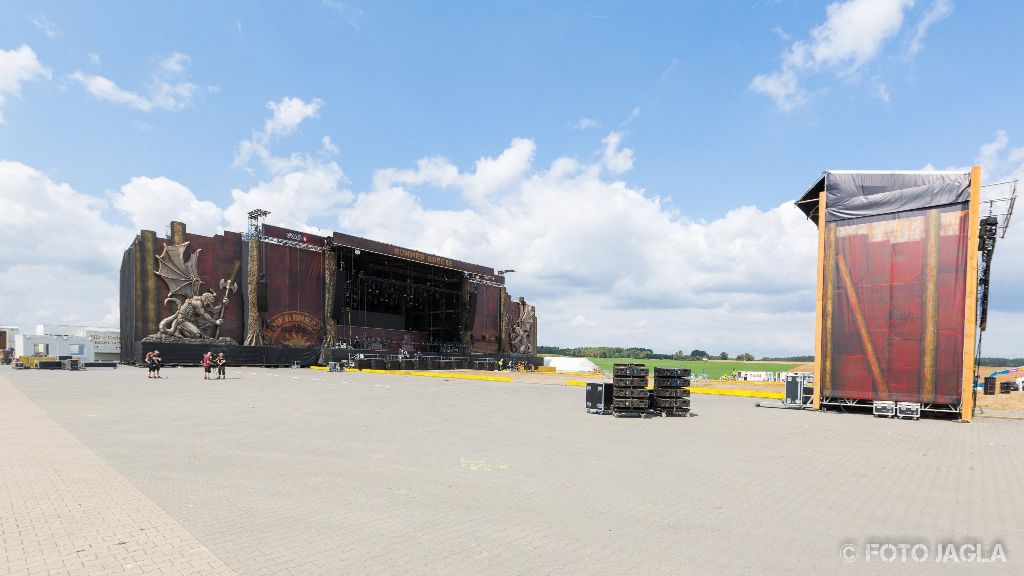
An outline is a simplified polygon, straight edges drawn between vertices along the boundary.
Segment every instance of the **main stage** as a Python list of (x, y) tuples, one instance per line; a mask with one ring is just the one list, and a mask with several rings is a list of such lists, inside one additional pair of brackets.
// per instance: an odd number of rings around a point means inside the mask
[(212, 237), (190, 233), (183, 222), (171, 222), (165, 238), (143, 229), (124, 253), (121, 269), (121, 362), (138, 364), (148, 351), (159, 349), (166, 364), (195, 365), (206, 351), (223, 352), (235, 365), (305, 365), (354, 359), (432, 358), (475, 366), (478, 361), (516, 356), (517, 360), (536, 365), (537, 319), (534, 307), (521, 298), (513, 299), (506, 290), (504, 273), (509, 272), (341, 233), (320, 236), (263, 223), (267, 211), (253, 210), (246, 234), (227, 231)]

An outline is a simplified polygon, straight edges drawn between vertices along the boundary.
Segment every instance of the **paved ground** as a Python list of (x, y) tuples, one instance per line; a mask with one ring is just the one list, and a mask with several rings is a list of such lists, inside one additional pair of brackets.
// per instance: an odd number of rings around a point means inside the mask
[[(14, 523), (3, 508), (4, 546), (31, 533), (43, 554), (59, 555), (63, 513), (91, 494), (110, 489), (141, 517), (160, 517), (210, 551), (208, 571), (217, 559), (242, 575), (285, 574), (1019, 574), (1024, 570), (1024, 421), (981, 419), (970, 425), (939, 421), (908, 422), (753, 407), (753, 399), (695, 396), (696, 418), (621, 419), (584, 413), (583, 388), (299, 370), (231, 370), (229, 380), (205, 382), (197, 369), (167, 369), (163, 380), (147, 380), (141, 370), (121, 368), (115, 371), (62, 372), (0, 371), (16, 388), (0, 384), (0, 477), (8, 494), (40, 484), (11, 503)], [(59, 497), (39, 481), (46, 469), (8, 468), (12, 463), (43, 459), (57, 475), (62, 467), (94, 466), (97, 472), (63, 479)], [(872, 544), (926, 545), (927, 562), (889, 562), (868, 553)], [(1006, 563), (954, 563), (944, 547), (945, 562), (936, 562), (936, 545), (953, 542), (960, 561), (972, 556), (958, 545), (980, 543), (986, 560), (1000, 544)], [(99, 509), (96, 517), (131, 525), (121, 514)], [(845, 563), (840, 556), (847, 543), (857, 547), (855, 560)]]

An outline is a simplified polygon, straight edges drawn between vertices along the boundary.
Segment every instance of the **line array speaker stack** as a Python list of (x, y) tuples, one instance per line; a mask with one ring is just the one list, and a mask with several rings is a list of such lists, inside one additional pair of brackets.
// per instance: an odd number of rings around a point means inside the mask
[(654, 386), (651, 396), (651, 409), (665, 416), (687, 416), (690, 411), (690, 396), (691, 370), (686, 368), (654, 368)]
[(612, 413), (616, 416), (627, 415), (642, 416), (649, 410), (649, 394), (646, 388), (649, 369), (641, 364), (614, 364), (613, 369), (612, 398)]

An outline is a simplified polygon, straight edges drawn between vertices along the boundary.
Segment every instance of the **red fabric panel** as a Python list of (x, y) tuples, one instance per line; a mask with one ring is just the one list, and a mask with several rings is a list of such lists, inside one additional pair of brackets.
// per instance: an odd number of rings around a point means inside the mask
[(498, 352), (499, 348), (500, 326), (500, 301), (501, 291), (499, 287), (482, 284), (477, 284), (476, 289), (475, 315), (472, 321), (472, 352), (493, 354)]
[(324, 286), (323, 256), (320, 252), (273, 244), (263, 243), (268, 293), (268, 309), (266, 315), (265, 337), (268, 343), (295, 346), (319, 346), (323, 338)]
[[(881, 217), (875, 217), (839, 222), (835, 242), (836, 266), (825, 272), (832, 277), (831, 351), (831, 381), (825, 383), (824, 392), (828, 396), (857, 399), (921, 401), (926, 369), (921, 360), (927, 356), (922, 347), (927, 340), (925, 335), (926, 269), (928, 225), (939, 226), (938, 252), (933, 255), (937, 264), (937, 299), (934, 378), (935, 402), (954, 403), (960, 401), (961, 389), (967, 243), (967, 212), (946, 207), (921, 210)], [(858, 328), (857, 313), (866, 327), (887, 393), (884, 397), (876, 392), (868, 351)], [(838, 267), (840, 260), (846, 263), (859, 306), (856, 311)], [(939, 218), (927, 219), (929, 210), (939, 210)]]

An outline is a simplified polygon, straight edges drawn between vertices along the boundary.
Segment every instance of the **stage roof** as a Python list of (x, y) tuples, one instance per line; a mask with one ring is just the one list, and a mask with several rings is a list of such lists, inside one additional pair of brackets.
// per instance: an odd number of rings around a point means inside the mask
[(970, 171), (878, 171), (831, 170), (823, 173), (796, 202), (797, 207), (811, 219), (818, 222), (819, 192), (826, 191), (826, 221), (835, 221), (958, 203), (968, 201), (970, 192)]
[(496, 274), (493, 268), (483, 266), (460, 261), (445, 257), (418, 251), (360, 237), (334, 232), (332, 238), (335, 245), (349, 247), (403, 259), (451, 269), (482, 276), (489, 281), (504, 284), (504, 277)]

